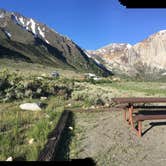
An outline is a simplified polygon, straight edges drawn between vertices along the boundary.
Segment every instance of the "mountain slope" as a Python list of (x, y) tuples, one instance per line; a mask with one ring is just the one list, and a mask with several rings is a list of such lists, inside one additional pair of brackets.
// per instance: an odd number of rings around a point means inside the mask
[[(24, 60), (28, 62), (34, 63), (38, 63), (46, 65), (51, 65), (55, 67), (66, 68), (78, 71), (85, 72), (93, 72), (100, 75), (107, 75), (111, 73), (101, 66), (96, 63), (93, 59), (88, 57), (84, 51), (76, 44), (68, 38), (59, 34), (45, 25), (36, 21), (31, 18), (27, 18), (23, 16), (18, 13), (11, 13), (4, 10), (0, 10), (0, 46), (4, 48), (5, 52), (9, 51), (7, 58), (11, 59), (9, 58), (20, 60)], [(5, 57), (4, 50), (0, 54), (0, 58)], [(16, 54), (12, 54), (11, 50), (12, 51)], [(16, 55), (18, 56), (13, 56)]]
[[(115, 43), (108, 45), (101, 48), (95, 51), (89, 50), (88, 53), (95, 59), (97, 59), (102, 63), (110, 70), (114, 72), (115, 74), (119, 74), (126, 73), (124, 74), (131, 76), (129, 75), (134, 75), (136, 71), (133, 68), (133, 60), (135, 60), (136, 54), (135, 55), (133, 54), (134, 52), (131, 45), (126, 43)], [(130, 56), (130, 54), (132, 51), (132, 56)]]
[(162, 30), (150, 36), (146, 39), (132, 46), (128, 44), (122, 43), (124, 44), (117, 43), (111, 44), (95, 51), (88, 51), (90, 55), (92, 55), (93, 58), (97, 58), (103, 61), (105, 65), (108, 68), (112, 70), (114, 74), (124, 75), (132, 77), (136, 77), (144, 79), (153, 80), (163, 78), (165, 77), (166, 69), (166, 30)]

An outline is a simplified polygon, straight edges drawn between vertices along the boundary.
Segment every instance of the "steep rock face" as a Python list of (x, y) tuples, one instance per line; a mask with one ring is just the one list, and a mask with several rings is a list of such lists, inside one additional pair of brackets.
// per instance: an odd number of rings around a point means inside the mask
[(138, 58), (137, 57), (138, 55), (137, 54), (130, 44), (124, 43), (114, 43), (109, 45), (108, 45), (99, 49), (95, 51), (93, 51), (89, 50), (88, 52), (94, 59), (98, 59), (101, 62), (110, 70), (116, 73), (124, 73), (129, 75), (133, 74), (132, 75), (136, 73), (135, 69), (133, 67), (133, 61), (137, 61)]
[(159, 69), (165, 69), (166, 67), (166, 31), (164, 30), (162, 31), (160, 31), (152, 35), (143, 41), (133, 46), (134, 50), (139, 54), (142, 62), (143, 63), (147, 64), (147, 66), (155, 67)]
[[(0, 43), (1, 47), (5, 48), (5, 50), (9, 49), (10, 50), (18, 53), (17, 59), (19, 59), (19, 55), (21, 61), (24, 56), (25, 61), (27, 59), (33, 63), (42, 63), (47, 65), (51, 65), (55, 67), (67, 68), (69, 69), (86, 72), (93, 72), (100, 75), (107, 75), (111, 73), (107, 69), (102, 67), (96, 63), (93, 59), (88, 57), (82, 48), (81, 48), (70, 39), (58, 33), (52, 29), (41, 23), (31, 18), (25, 17), (18, 13), (13, 12), (11, 13), (4, 10), (0, 10)], [(4, 51), (0, 53), (0, 58), (5, 57)], [(12, 59), (16, 56), (11, 55)], [(10, 55), (6, 57), (10, 59)]]
[(150, 36), (146, 39), (132, 46), (128, 44), (121, 44), (117, 43), (111, 44), (95, 51), (88, 51), (91, 56), (95, 59), (97, 58), (98, 60), (103, 61), (103, 62), (107, 68), (111, 69), (113, 72), (130, 76), (138, 76), (142, 78), (154, 79), (159, 78), (165, 76), (166, 68), (166, 30), (162, 30)]

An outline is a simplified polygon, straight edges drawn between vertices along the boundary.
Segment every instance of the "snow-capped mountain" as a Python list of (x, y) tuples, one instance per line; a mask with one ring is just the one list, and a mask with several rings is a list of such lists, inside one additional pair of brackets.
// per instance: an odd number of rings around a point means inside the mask
[[(35, 20), (31, 18), (28, 18), (18, 13), (14, 12), (8, 12), (2, 9), (0, 11), (0, 48), (1, 46), (0, 58), (6, 57), (4, 53), (8, 49), (18, 54), (16, 59), (22, 58), (31, 62), (47, 64), (57, 67), (66, 68), (66, 67), (72, 69), (80, 71), (89, 71), (94, 72), (97, 74), (102, 74), (107, 75), (110, 73), (107, 69), (102, 66), (98, 65), (93, 59), (88, 57), (86, 53), (76, 44), (72, 40), (67, 37), (60, 34), (46, 25)], [(6, 56), (9, 58), (15, 59), (16, 55), (10, 53), (10, 56)]]

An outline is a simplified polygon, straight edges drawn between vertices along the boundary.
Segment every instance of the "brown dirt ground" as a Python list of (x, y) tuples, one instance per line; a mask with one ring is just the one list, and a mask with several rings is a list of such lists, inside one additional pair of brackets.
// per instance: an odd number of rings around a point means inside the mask
[[(143, 122), (143, 133), (147, 131), (141, 138), (137, 137), (136, 134), (127, 123), (124, 121), (122, 111), (110, 111), (108, 112), (75, 113), (76, 120), (75, 121), (75, 135), (72, 143), (75, 148), (74, 152), (70, 154), (71, 158), (83, 158), (90, 157), (94, 159), (97, 163), (97, 165), (108, 166), (106, 165), (117, 166), (157, 166), (166, 166), (166, 121), (155, 121), (157, 120)], [(152, 128), (151, 122), (160, 122), (155, 124)]]

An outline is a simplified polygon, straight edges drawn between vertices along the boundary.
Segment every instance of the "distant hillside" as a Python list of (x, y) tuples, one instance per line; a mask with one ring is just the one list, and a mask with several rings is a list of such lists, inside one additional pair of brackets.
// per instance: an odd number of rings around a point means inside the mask
[(1, 9), (0, 12), (0, 58), (5, 58), (18, 60), (23, 61), (30, 63), (37, 63), (46, 65), (50, 65), (55, 67), (69, 69), (82, 72), (91, 72), (95, 73), (99, 75), (103, 75), (107, 76), (111, 73), (103, 66), (95, 62), (92, 58), (88, 57), (86, 53), (76, 44), (70, 39), (56, 32), (45, 25), (36, 21), (31, 18), (27, 18), (18, 13), (13, 12), (11, 13)]

